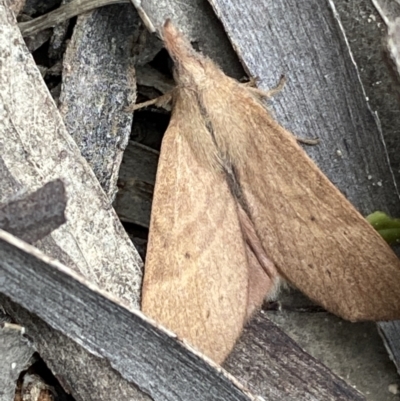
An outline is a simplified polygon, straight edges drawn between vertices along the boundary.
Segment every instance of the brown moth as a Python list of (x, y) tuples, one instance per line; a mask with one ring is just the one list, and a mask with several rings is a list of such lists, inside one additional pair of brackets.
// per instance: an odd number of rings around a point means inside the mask
[(164, 43), (174, 62), (177, 87), (173, 94), (173, 112), (162, 146), (156, 182), (144, 279), (142, 307), (143, 311), (216, 361), (221, 363), (231, 350), (251, 312), (260, 305), (264, 297), (276, 291), (281, 276), (313, 300), (335, 314), (349, 320), (387, 320), (400, 318), (400, 265), (397, 257), (379, 235), (312, 162), (291, 134), (274, 121), (262, 103), (256, 89), (249, 88), (226, 76), (212, 61), (193, 50), (190, 44), (168, 20), (163, 29)]

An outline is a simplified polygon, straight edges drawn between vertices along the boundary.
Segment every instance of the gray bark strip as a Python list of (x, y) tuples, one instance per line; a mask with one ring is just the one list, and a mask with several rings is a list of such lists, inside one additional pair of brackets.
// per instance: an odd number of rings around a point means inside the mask
[[(14, 401), (16, 387), (16, 383), (21, 372), (29, 367), (32, 356), (35, 350), (27, 339), (23, 337), (21, 329), (23, 327), (6, 323), (2, 323), (0, 319), (0, 397), (0, 401)], [(0, 317), (1, 319), (1, 310), (0, 312)]]
[(67, 129), (95, 174), (105, 192), (113, 199), (117, 190), (117, 180), (123, 153), (130, 135), (133, 115), (125, 110), (129, 105), (136, 103), (136, 89), (135, 74), (131, 54), (134, 35), (139, 26), (139, 18), (131, 4), (102, 7), (92, 12), (79, 16), (63, 60), (63, 83), (60, 98), (60, 111)]
[(248, 386), (253, 393), (262, 395), (265, 399), (285, 400), (289, 401), (306, 400), (364, 400), (365, 398), (343, 380), (336, 376), (323, 364), (302, 350), (295, 341), (283, 333), (281, 329), (268, 319), (265, 313), (259, 312), (245, 328), (243, 333), (234, 350), (222, 366), (228, 371)]
[(149, 227), (152, 200), (158, 160), (159, 152), (131, 140), (124, 154), (119, 177), (119, 188), (114, 205), (116, 211), (122, 221), (133, 223), (146, 227)]
[(391, 322), (382, 322), (378, 324), (379, 333), (383, 337), (386, 348), (389, 353), (390, 357), (396, 365), (397, 371), (400, 375), (400, 340), (399, 342), (400, 334), (400, 321), (393, 321)]
[[(141, 401), (151, 401), (150, 397), (142, 392), (133, 384), (124, 380), (118, 372), (112, 367), (107, 359), (94, 355), (67, 336), (56, 331), (42, 320), (0, 293), (0, 302), (11, 315), (18, 321), (23, 322), (25, 331), (29, 337), (35, 339), (35, 346), (45, 360), (47, 365), (67, 393), (73, 395), (76, 401), (103, 401), (118, 400)], [(42, 305), (46, 305), (45, 298)]]

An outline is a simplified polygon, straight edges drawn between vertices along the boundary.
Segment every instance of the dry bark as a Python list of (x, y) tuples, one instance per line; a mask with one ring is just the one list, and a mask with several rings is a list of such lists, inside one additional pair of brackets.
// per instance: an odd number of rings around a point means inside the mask
[(136, 85), (132, 54), (133, 39), (139, 27), (139, 19), (134, 9), (130, 4), (104, 7), (78, 17), (74, 32), (64, 57), (62, 78), (63, 82), (60, 100), (60, 111), (68, 131), (77, 144), (83, 157), (87, 160), (106, 194), (113, 200), (117, 190), (116, 186), (123, 152), (128, 143), (132, 122), (132, 114), (125, 109), (136, 101)]
[[(33, 191), (45, 183), (53, 179), (61, 179), (65, 184), (68, 201), (66, 213), (67, 223), (48, 236), (36, 243), (45, 253), (60, 260), (118, 298), (122, 304), (137, 308), (139, 304), (142, 262), (112, 208), (109, 198), (105, 195), (91, 169), (82, 157), (76, 144), (66, 130), (64, 124), (33, 60), (26, 48), (13, 16), (3, 0), (0, 4), (0, 53), (2, 62), (0, 66), (0, 102), (2, 106), (2, 118), (0, 124), (0, 143), (1, 153), (0, 174), (0, 202), (5, 203), (19, 194)], [(52, 330), (36, 334), (47, 344), (48, 348), (38, 346), (38, 350), (44, 360), (53, 360), (52, 368), (57, 372), (63, 372), (63, 361), (57, 358), (57, 351), (64, 340)], [(95, 386), (96, 378), (101, 376), (102, 366), (93, 364), (88, 372), (88, 381), (92, 385), (87, 389), (77, 388), (75, 394), (78, 399), (87, 399), (91, 391), (96, 394)], [(76, 364), (74, 373), (77, 377), (81, 372)], [(30, 321), (24, 321), (24, 324), (35, 324), (35, 317)], [(108, 394), (104, 394), (97, 399), (106, 399)], [(73, 356), (79, 361), (79, 353)]]
[(150, 226), (149, 225), (152, 199), (158, 159), (159, 155), (157, 151), (133, 141), (130, 141), (128, 146), (125, 150), (120, 172), (118, 184), (119, 188), (114, 205), (117, 213), (122, 221), (133, 223), (146, 227)]
[(23, 328), (17, 325), (8, 323), (1, 323), (1, 311), (0, 314), (0, 390), (0, 401), (13, 401), (15, 396), (16, 386), (17, 379), (22, 371), (28, 368), (31, 362), (32, 356), (35, 351), (28, 339), (23, 336)]

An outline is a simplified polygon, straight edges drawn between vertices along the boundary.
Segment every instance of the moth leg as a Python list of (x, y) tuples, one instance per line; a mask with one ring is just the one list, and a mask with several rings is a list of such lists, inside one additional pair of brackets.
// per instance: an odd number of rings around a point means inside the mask
[(280, 79), (276, 87), (273, 88), (267, 91), (265, 91), (256, 87), (256, 83), (258, 79), (258, 77), (251, 77), (249, 82), (248, 82), (244, 84), (250, 92), (257, 96), (261, 98), (269, 99), (278, 94), (282, 90), (286, 83), (286, 77), (283, 75), (281, 75)]
[[(247, 87), (250, 88), (256, 88), (256, 84), (259, 79), (259, 77), (251, 77), (250, 76), (249, 81), (245, 82), (242, 83), (242, 85)], [(245, 79), (247, 78), (243, 78), (243, 80)]]
[(276, 95), (282, 91), (287, 81), (285, 75), (282, 74), (277, 85), (273, 88), (265, 92), (265, 96), (263, 97), (270, 98), (271, 98)]
[(169, 92), (154, 99), (149, 100), (141, 103), (128, 106), (125, 110), (127, 112), (131, 112), (153, 105), (160, 108), (164, 108), (168, 110), (169, 110), (167, 106), (171, 103), (173, 94), (173, 90)]
[[(286, 77), (282, 74), (277, 86), (267, 91), (264, 91), (256, 87), (255, 87), (258, 77), (251, 77), (249, 82), (243, 84), (252, 94), (259, 98), (264, 98), (269, 99), (278, 94), (283, 88), (286, 83)], [(298, 142), (305, 145), (313, 146), (319, 144), (320, 141), (319, 138), (304, 138), (294, 137)]]

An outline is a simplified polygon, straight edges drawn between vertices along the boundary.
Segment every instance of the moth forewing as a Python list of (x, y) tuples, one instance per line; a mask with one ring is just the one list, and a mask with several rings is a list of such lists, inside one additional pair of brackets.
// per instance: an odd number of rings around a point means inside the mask
[[(247, 119), (247, 130), (240, 131), (253, 150), (252, 156), (237, 164), (238, 177), (248, 206), (249, 214), (266, 252), (284, 277), (312, 299), (330, 311), (349, 320), (385, 320), (400, 318), (400, 265), (397, 257), (379, 235), (322, 173), (300, 147), (291, 134), (278, 125), (257, 102), (249, 100), (246, 105)], [(239, 102), (230, 105), (232, 115), (243, 114), (244, 109)]]
[[(201, 153), (195, 154), (188, 142), (188, 134), (202, 129), (198, 121), (198, 111), (191, 109), (191, 116), (187, 116), (187, 103), (190, 99), (179, 93), (176, 99), (170, 124), (163, 140), (158, 168), (153, 202), (142, 298), (142, 310), (217, 362), (222, 362), (231, 350), (240, 334), (246, 318), (249, 300), (248, 289), (249, 275), (246, 249), (238, 219), (235, 201), (221, 172), (210, 170), (207, 162), (201, 162)], [(266, 292), (259, 286), (258, 292)]]

